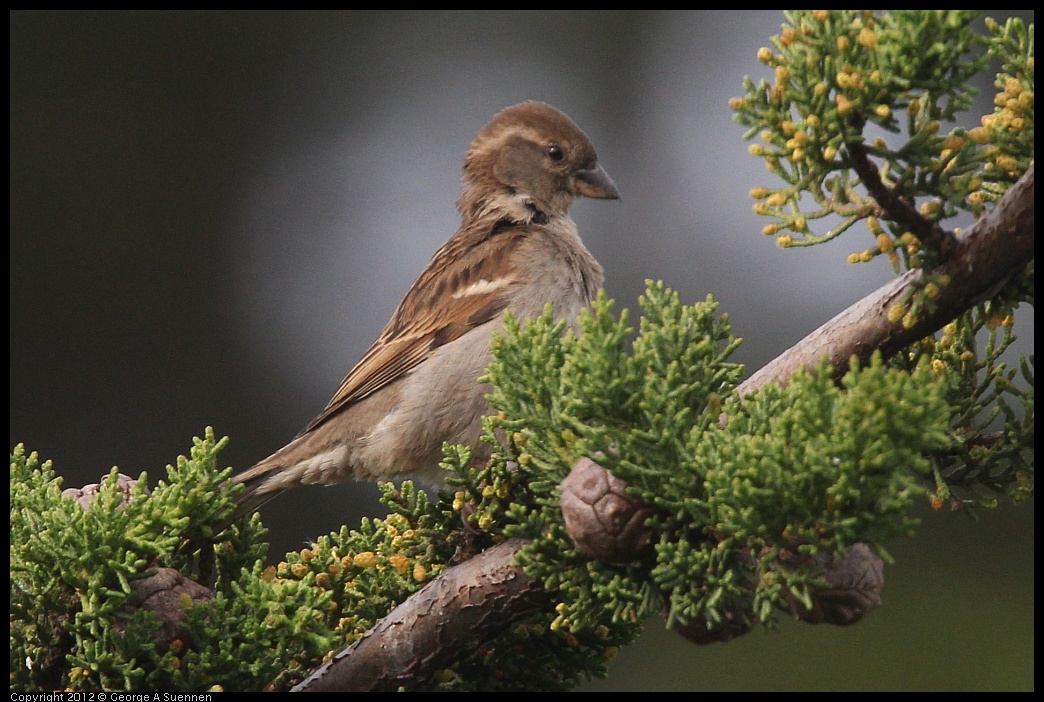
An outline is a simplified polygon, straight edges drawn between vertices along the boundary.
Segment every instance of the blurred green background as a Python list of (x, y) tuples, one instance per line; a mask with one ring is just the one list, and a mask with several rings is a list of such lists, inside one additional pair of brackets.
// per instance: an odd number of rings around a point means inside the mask
[[(113, 465), (155, 480), (208, 424), (233, 438), (224, 460), (240, 470), (282, 446), (319, 411), (382, 326), (430, 255), (456, 230), (460, 164), (471, 137), (500, 109), (527, 99), (545, 100), (562, 109), (587, 131), (624, 196), (620, 202), (580, 202), (573, 211), (584, 240), (606, 268), (608, 292), (623, 306), (634, 308), (645, 278), (661, 278), (690, 302), (714, 293), (746, 342), (736, 358), (755, 369), (892, 276), (887, 264), (847, 265), (845, 255), (869, 246), (868, 234), (805, 251), (783, 251), (759, 233), (764, 223), (751, 212), (750, 188), (773, 183), (759, 160), (750, 157), (726, 101), (741, 92), (743, 75), (768, 76), (754, 54), (783, 23), (780, 12), (11, 12), (11, 445), (19, 442), (53, 460), (69, 486), (95, 481)], [(592, 690), (1029, 690), (1033, 688), (1033, 503), (968, 516), (925, 511), (919, 534), (891, 546), (897, 562), (887, 568), (883, 609), (847, 629), (789, 623), (774, 633), (755, 632), (726, 645), (697, 648), (652, 621), (642, 639), (612, 662), (609, 679), (584, 686)], [(276, 557), (315, 535), (383, 513), (371, 484), (297, 490), (264, 507)], [(967, 123), (992, 109), (990, 77)], [(1032, 310), (1015, 327), (1026, 340), (1033, 340)]]

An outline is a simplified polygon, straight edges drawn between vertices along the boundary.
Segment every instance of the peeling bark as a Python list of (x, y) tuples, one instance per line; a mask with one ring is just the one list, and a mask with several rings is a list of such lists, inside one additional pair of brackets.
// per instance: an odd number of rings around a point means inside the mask
[(510, 539), (444, 571), (441, 575), (394, 610), (361, 639), (342, 651), (295, 687), (292, 691), (391, 691), (427, 680), (440, 669), (465, 656), (481, 644), (494, 638), (519, 618), (551, 601), (540, 582), (526, 575), (515, 563), (518, 552), (526, 542), (520, 539)]

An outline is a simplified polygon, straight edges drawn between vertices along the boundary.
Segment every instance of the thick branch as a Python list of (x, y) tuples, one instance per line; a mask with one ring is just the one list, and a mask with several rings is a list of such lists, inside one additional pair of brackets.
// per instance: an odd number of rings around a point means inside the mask
[(364, 637), (339, 653), (296, 687), (293, 691), (393, 691), (400, 687), (426, 681), (438, 670), (465, 656), (484, 642), (493, 639), (518, 618), (546, 604), (550, 600), (540, 582), (528, 576), (515, 563), (518, 552), (526, 542), (520, 539), (510, 539), (446, 571), (390, 613)]
[(792, 374), (801, 367), (812, 368), (826, 356), (839, 378), (847, 371), (852, 355), (865, 362), (876, 349), (887, 357), (938, 330), (958, 316), (994, 293), (1013, 276), (1020, 273), (1033, 258), (1034, 198), (1034, 170), (1032, 166), (1008, 191), (998, 204), (958, 237), (956, 255), (933, 273), (950, 275), (950, 284), (942, 288), (933, 311), (922, 311), (912, 328), (904, 328), (901, 322), (889, 322), (888, 312), (892, 305), (901, 301), (923, 274), (920, 270), (909, 271), (848, 308), (752, 375), (736, 389), (742, 397), (768, 382), (786, 383)]

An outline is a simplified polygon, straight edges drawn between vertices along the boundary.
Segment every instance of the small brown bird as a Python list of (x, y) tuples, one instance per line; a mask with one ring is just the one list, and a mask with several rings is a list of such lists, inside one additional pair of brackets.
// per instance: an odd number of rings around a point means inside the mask
[(233, 479), (246, 485), (238, 513), (248, 514), (283, 490), (305, 484), (415, 477), (431, 482), (439, 480), (443, 442), (472, 446), (481, 456), (488, 453), (479, 442), (483, 417), (492, 412), (486, 398), (489, 387), (476, 382), (491, 360), (490, 345), (493, 332), (501, 328), (505, 309), (521, 320), (537, 317), (550, 302), (557, 317), (571, 321), (592, 301), (603, 280), (603, 269), (581, 242), (568, 209), (578, 196), (607, 199), (619, 198), (616, 186), (600, 164), (590, 140), (567, 116), (543, 102), (525, 102), (501, 111), (479, 132), (467, 152), (463, 168), (463, 188), (457, 204), (462, 217), (461, 227), (436, 253), (405, 296), (378, 338), (347, 376), (324, 410), (291, 443)]

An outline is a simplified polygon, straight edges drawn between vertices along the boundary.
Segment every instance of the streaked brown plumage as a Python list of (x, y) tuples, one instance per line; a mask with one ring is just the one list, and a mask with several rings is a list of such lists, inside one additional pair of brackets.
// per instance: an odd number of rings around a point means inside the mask
[(351, 371), (320, 415), (291, 443), (233, 479), (248, 487), (240, 500), (240, 514), (253, 510), (283, 490), (303, 484), (413, 477), (437, 481), (443, 442), (471, 445), (478, 450), (482, 418), (491, 411), (485, 398), (489, 388), (476, 382), (490, 360), (490, 340), (506, 309), (522, 320), (536, 317), (550, 301), (558, 317), (572, 321), (602, 287), (602, 268), (582, 244), (568, 211), (576, 197), (618, 198), (617, 188), (600, 165), (589, 139), (567, 116), (542, 102), (526, 102), (501, 111), (478, 134), (467, 152), (463, 169), (463, 189), (457, 203), (463, 221), (459, 230), (438, 250), (408, 292), (375, 342)]

